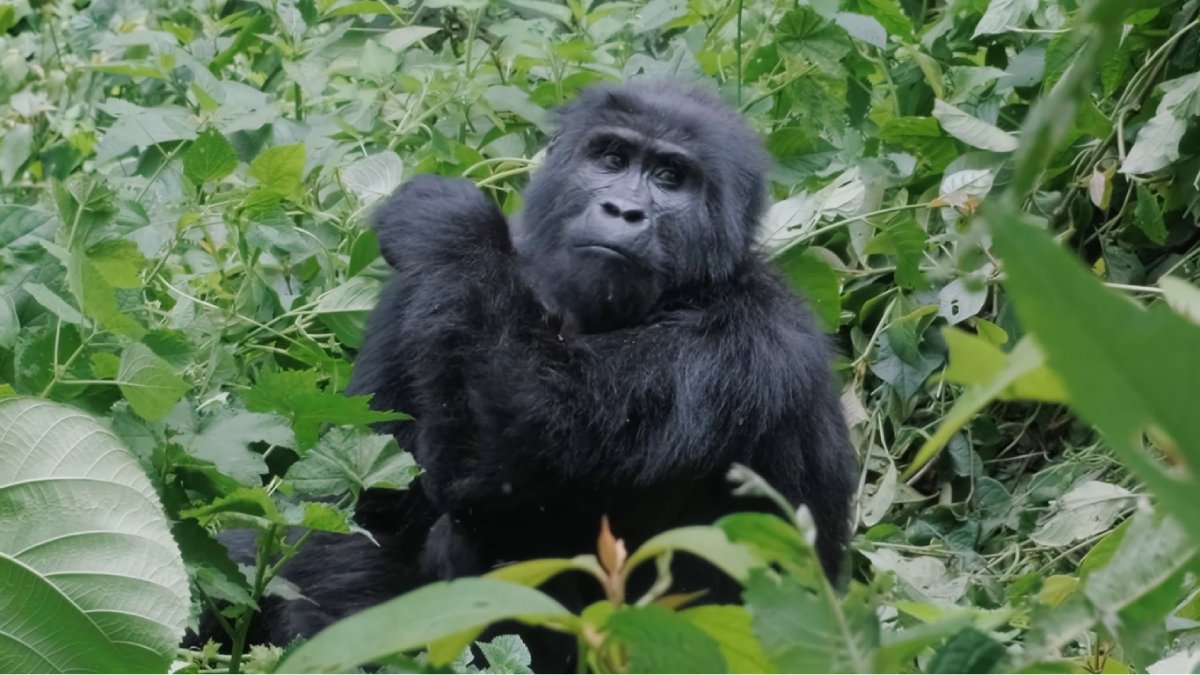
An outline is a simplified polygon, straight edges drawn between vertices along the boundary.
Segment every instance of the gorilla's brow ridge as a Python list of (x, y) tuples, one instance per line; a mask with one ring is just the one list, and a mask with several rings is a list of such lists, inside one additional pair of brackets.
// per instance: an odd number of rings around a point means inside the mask
[(697, 159), (691, 151), (680, 145), (660, 138), (656, 138), (630, 128), (604, 125), (596, 127), (589, 132), (585, 145), (590, 148), (594, 142), (609, 139), (615, 139), (632, 146), (644, 148), (656, 157), (678, 162), (691, 169), (697, 167)]

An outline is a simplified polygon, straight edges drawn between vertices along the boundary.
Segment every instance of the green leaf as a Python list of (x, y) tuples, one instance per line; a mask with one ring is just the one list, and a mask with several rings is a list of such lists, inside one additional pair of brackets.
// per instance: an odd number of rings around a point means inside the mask
[(335, 334), (342, 343), (352, 348), (357, 348), (361, 346), (367, 318), (377, 302), (381, 289), (381, 283), (375, 279), (356, 275), (344, 283), (320, 295), (316, 300), (315, 312), (321, 319)]
[(849, 598), (847, 607), (838, 607), (833, 593), (816, 593), (790, 577), (773, 580), (759, 571), (751, 577), (743, 595), (746, 607), (752, 617), (754, 632), (761, 644), (763, 652), (780, 672), (813, 673), (860, 673), (873, 672), (874, 652), (879, 646), (878, 622), (871, 608), (857, 605), (853, 596)]
[(0, 513), (0, 592), (6, 607), (0, 614), (0, 662), (8, 672), (165, 672), (183, 635), (190, 609), (188, 579), (158, 497), (136, 460), (106, 428), (87, 415), (65, 405), (19, 398), (0, 401)]
[(1165, 93), (1156, 110), (1155, 114), (1139, 131), (1136, 139), (1120, 168), (1120, 172), (1126, 174), (1147, 174), (1164, 168), (1177, 161), (1180, 155), (1179, 144), (1187, 128), (1187, 120), (1200, 114), (1200, 71), (1165, 82), (1161, 86)]
[(827, 331), (835, 331), (840, 321), (841, 303), (839, 278), (829, 263), (817, 255), (810, 249), (790, 248), (775, 259), (777, 265), (794, 288), (802, 294)]
[(141, 287), (141, 272), (146, 266), (146, 260), (134, 242), (126, 239), (113, 239), (103, 241), (88, 249), (87, 256), (101, 276), (114, 288), (129, 289)]
[(263, 373), (256, 384), (244, 394), (247, 408), (255, 412), (277, 412), (289, 420), (295, 432), (298, 449), (305, 451), (315, 445), (322, 424), (368, 425), (380, 422), (410, 419), (406, 414), (377, 411), (369, 409), (370, 396), (351, 397), (323, 391), (317, 386), (315, 371), (271, 371)]
[(753, 556), (747, 548), (732, 542), (721, 528), (710, 526), (692, 526), (673, 529), (655, 536), (643, 543), (629, 558), (625, 567), (630, 572), (637, 566), (646, 561), (670, 551), (685, 551), (708, 561), (736, 580), (745, 581), (753, 568), (760, 567), (764, 564)]
[(1037, 7), (1036, 0), (990, 0), (986, 10), (984, 14), (976, 26), (972, 39), (987, 35), (999, 34), (1008, 32), (1015, 28), (1021, 28), (1027, 19)]
[(509, 673), (517, 675), (532, 673), (531, 667), (532, 656), (529, 650), (517, 635), (501, 635), (488, 642), (480, 642), (476, 644), (488, 663), (487, 673)]
[(118, 305), (115, 290), (98, 268), (86, 255), (78, 251), (71, 254), (68, 269), (68, 284), (85, 315), (93, 319), (106, 329), (136, 340), (145, 335), (146, 329), (131, 317), (123, 313)]
[(698, 627), (716, 642), (731, 673), (771, 673), (778, 672), (766, 657), (753, 632), (751, 615), (744, 607), (729, 605), (707, 605), (684, 610), (679, 614)]
[(43, 284), (32, 282), (23, 283), (21, 288), (31, 296), (44, 308), (65, 322), (77, 325), (83, 325), (84, 317), (64, 299)]
[(559, 574), (569, 571), (581, 571), (598, 577), (607, 578), (594, 555), (582, 555), (569, 559), (562, 558), (546, 559), (538, 559), (513, 563), (499, 567), (488, 572), (486, 578), (515, 583), (532, 587), (537, 587)]
[(238, 161), (234, 148), (225, 137), (216, 128), (208, 128), (200, 134), (184, 154), (183, 161), (184, 174), (193, 184), (200, 185), (208, 181), (216, 181), (230, 174), (236, 169)]
[(1023, 324), (1035, 334), (1050, 366), (1060, 375), (1074, 409), (1098, 428), (1123, 459), (1194, 533), (1200, 534), (1200, 522), (1188, 493), (1140, 448), (1143, 431), (1152, 430), (1160, 447), (1170, 454), (1178, 454), (1193, 472), (1200, 470), (1200, 419), (1189, 402), (1200, 399), (1200, 382), (1193, 375), (1200, 371), (1200, 328), (1160, 304), (1145, 310), (1101, 286), (1096, 278), (1052, 242), (1048, 234), (1022, 222), (1017, 215), (993, 223), (993, 237), (1008, 274), (1006, 287)]
[(871, 45), (879, 49), (884, 49), (887, 44), (887, 32), (882, 24), (875, 17), (847, 12), (838, 12), (834, 18), (835, 23), (848, 33), (852, 38)]
[(385, 47), (396, 53), (402, 52), (423, 39), (439, 32), (441, 28), (428, 26), (407, 26), (391, 30), (381, 36), (380, 43)]
[(6, 185), (12, 183), (18, 172), (28, 159), (33, 149), (33, 128), (27, 124), (18, 124), (12, 128), (7, 130), (0, 137), (0, 185)]
[(170, 364), (155, 354), (145, 344), (135, 343), (126, 347), (122, 352), (117, 380), (120, 390), (135, 412), (145, 420), (156, 421), (165, 416), (191, 386), (178, 376)]
[(176, 406), (166, 420), (174, 432), (173, 440), (194, 456), (213, 463), (221, 472), (247, 485), (259, 485), (262, 475), (269, 472), (263, 455), (251, 449), (253, 443), (262, 442), (270, 446), (292, 447), (295, 443), (292, 431), (284, 419), (276, 415), (242, 411), (226, 406), (219, 407), (211, 414), (197, 415), (188, 405)]
[(928, 666), (926, 672), (931, 673), (982, 673), (1003, 672), (1001, 665), (1007, 654), (1005, 646), (990, 636), (973, 628), (966, 628), (952, 637), (935, 653)]
[(272, 147), (259, 154), (250, 164), (248, 172), (250, 176), (256, 179), (267, 191), (283, 197), (292, 197), (299, 193), (305, 165), (305, 147), (302, 143)]
[(1166, 241), (1168, 234), (1159, 205), (1156, 198), (1144, 184), (1136, 183), (1137, 199), (1134, 214), (1134, 221), (1138, 228), (1142, 230), (1150, 240), (1158, 244), (1162, 244)]
[(619, 609), (609, 619), (606, 625), (607, 635), (605, 646), (615, 642), (625, 647), (629, 655), (629, 673), (702, 673), (725, 672), (726, 666), (724, 657), (716, 642), (697, 626), (683, 617), (659, 606), (651, 605), (644, 607), (627, 607)]
[(1052, 547), (1064, 547), (1093, 537), (1108, 531), (1119, 517), (1133, 506), (1131, 492), (1119, 486), (1099, 481), (1084, 481), (1053, 503), (1051, 515), (1030, 536), (1031, 540), (1042, 545)]
[(974, 147), (995, 152), (1010, 152), (1016, 149), (1018, 144), (1015, 137), (993, 125), (977, 118), (939, 99), (934, 101), (933, 116), (950, 135)]
[(352, 163), (342, 171), (342, 181), (348, 191), (356, 196), (361, 204), (367, 205), (389, 196), (401, 184), (404, 168), (403, 161), (394, 151), (388, 150), (363, 158)]
[(545, 109), (533, 102), (527, 92), (516, 87), (499, 85), (488, 87), (484, 94), (486, 100), (496, 111), (509, 112), (515, 114), (532, 123), (544, 131), (552, 130), (551, 120)]
[(386, 656), (419, 649), (440, 638), (483, 627), (502, 620), (516, 619), (529, 623), (540, 623), (550, 619), (567, 619), (571, 614), (547, 595), (523, 586), (489, 579), (465, 578), (454, 581), (434, 583), (353, 615), (328, 627), (290, 653), (277, 668), (282, 672), (346, 672), (361, 664), (378, 662)]
[(350, 429), (334, 428), (322, 437), (314, 449), (288, 470), (287, 479), (299, 492), (316, 496), (335, 495), (350, 491), (356, 494), (370, 488), (404, 489), (420, 472), (410, 454), (399, 449), (391, 436), (358, 433)]

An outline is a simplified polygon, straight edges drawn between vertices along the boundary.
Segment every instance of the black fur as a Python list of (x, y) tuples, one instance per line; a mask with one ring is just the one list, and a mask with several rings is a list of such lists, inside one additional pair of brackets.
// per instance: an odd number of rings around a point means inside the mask
[[(498, 210), (470, 181), (419, 176), (404, 185), (375, 215), (380, 247), (395, 273), (370, 321), (348, 394), (374, 394), (373, 407), (408, 411), (416, 420), (388, 426), (426, 471), (408, 493), (368, 493), (358, 513), (364, 527), (386, 536), (430, 532), (423, 546), (364, 554), (360, 546), (328, 539), (305, 550), (286, 573), (312, 598), (334, 605), (299, 616), (273, 616), (266, 636), (276, 642), (316, 631), (344, 612), (339, 597), (360, 606), (353, 592), (371, 588), (382, 602), (397, 584), (380, 581), (381, 569), (419, 567), (418, 580), (478, 574), (508, 561), (593, 552), (602, 515), (631, 550), (650, 536), (676, 526), (710, 523), (725, 513), (770, 506), (732, 496), (725, 472), (736, 461), (752, 467), (793, 502), (808, 504), (818, 525), (820, 559), (831, 576), (839, 569), (847, 539), (854, 479), (853, 458), (831, 373), (826, 341), (803, 305), (753, 248), (755, 229), (764, 208), (766, 158), (759, 141), (738, 115), (707, 93), (658, 84), (593, 87), (565, 108), (546, 161), (525, 192), (525, 209), (512, 229)], [(718, 602), (736, 600), (736, 588), (696, 560), (678, 560), (674, 577), (676, 590), (715, 589)], [(691, 168), (651, 186), (618, 165), (653, 167), (662, 148), (684, 148)], [(631, 263), (579, 247), (579, 237), (616, 237)], [(617, 139), (642, 139), (621, 158), (595, 145), (597, 129), (616, 129)], [(595, 599), (593, 580), (561, 581), (554, 590), (578, 603)], [(536, 668), (567, 668), (573, 649), (535, 649)], [(637, 230), (626, 234), (613, 213)], [(619, 185), (628, 177), (632, 202)]]

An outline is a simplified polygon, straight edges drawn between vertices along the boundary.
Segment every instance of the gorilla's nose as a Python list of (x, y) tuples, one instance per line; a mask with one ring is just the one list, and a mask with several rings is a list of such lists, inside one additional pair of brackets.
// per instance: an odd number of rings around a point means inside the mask
[(607, 216), (614, 218), (620, 218), (630, 224), (636, 225), (642, 223), (646, 218), (645, 211), (633, 203), (618, 199), (608, 199), (601, 203), (602, 209)]

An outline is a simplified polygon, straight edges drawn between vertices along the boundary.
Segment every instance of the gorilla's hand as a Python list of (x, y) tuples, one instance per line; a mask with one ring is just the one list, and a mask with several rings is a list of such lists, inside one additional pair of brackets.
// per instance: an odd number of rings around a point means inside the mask
[(509, 251), (511, 247), (507, 223), (498, 208), (469, 180), (420, 175), (402, 186), (376, 211), (375, 226), (383, 256), (393, 268), (400, 269), (422, 261), (453, 262), (479, 251), (481, 247), (493, 251)]

